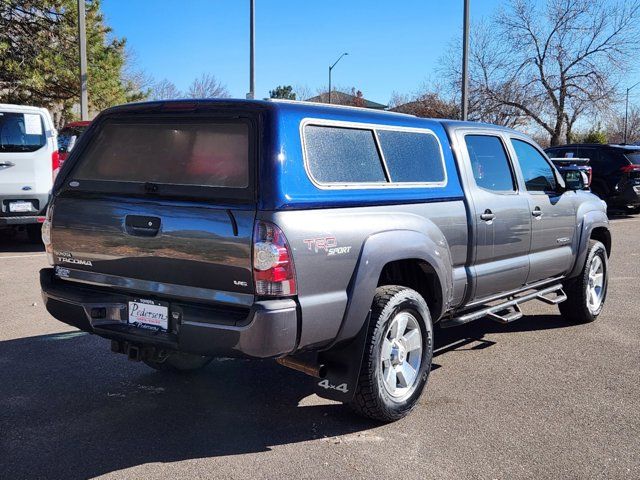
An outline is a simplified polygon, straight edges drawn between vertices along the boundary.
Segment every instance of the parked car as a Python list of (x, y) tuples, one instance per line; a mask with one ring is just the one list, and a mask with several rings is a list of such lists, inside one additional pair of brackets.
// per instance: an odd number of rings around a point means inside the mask
[(405, 416), (417, 403), (431, 370), (435, 322), (444, 327), (460, 326), (486, 316), (504, 324), (521, 318), (520, 304), (535, 299), (558, 305), (567, 322), (591, 322), (602, 312), (606, 297), (611, 237), (604, 202), (575, 183), (571, 191), (543, 152), (528, 136), (506, 128), (466, 122), (424, 119), (396, 113), (286, 101), (207, 100), (133, 104), (112, 108), (99, 115), (78, 142), (56, 182), (42, 237), (52, 266), (39, 273), (45, 306), (56, 319), (111, 340), (111, 349), (159, 370), (191, 370), (204, 366), (215, 356), (277, 358), (279, 363), (314, 376), (317, 394), (349, 404), (360, 414), (389, 422)]
[(68, 123), (58, 132), (58, 147), (61, 165), (64, 163), (73, 147), (74, 147), (77, 140), (84, 131), (89, 125), (91, 121), (79, 121)]
[[(589, 190), (592, 180), (592, 167), (588, 165), (590, 161), (587, 157), (583, 159), (579, 158), (550, 158), (554, 165), (566, 181), (581, 181), (585, 190)], [(582, 174), (584, 178), (578, 179), (576, 176)]]
[(593, 171), (591, 190), (602, 199), (606, 201), (609, 208), (620, 209), (633, 213), (640, 213), (640, 146), (607, 144), (575, 144), (552, 147), (545, 150), (550, 157), (565, 158), (588, 158)]
[(56, 139), (56, 132), (49, 112), (43, 108), (18, 105), (0, 104), (0, 228), (20, 229), (25, 228), (31, 241), (40, 241), (40, 230), (53, 182), (59, 168), (59, 158)]

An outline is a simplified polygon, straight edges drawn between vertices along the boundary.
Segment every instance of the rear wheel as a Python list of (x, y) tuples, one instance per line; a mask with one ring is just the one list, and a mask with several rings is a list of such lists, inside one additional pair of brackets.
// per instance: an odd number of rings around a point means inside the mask
[(606, 298), (608, 283), (608, 268), (606, 248), (600, 241), (590, 240), (586, 260), (580, 275), (565, 287), (565, 291), (567, 295), (567, 300), (559, 305), (560, 312), (565, 318), (577, 323), (586, 323), (594, 321), (602, 311)]
[(180, 352), (170, 354), (161, 361), (144, 360), (145, 364), (159, 371), (180, 372), (191, 372), (202, 368), (209, 364), (212, 360), (212, 357), (188, 354)]
[(433, 329), (427, 304), (421, 295), (415, 291), (401, 286), (385, 286), (377, 289), (372, 306), (371, 317), (366, 346), (357, 389), (351, 406), (359, 414), (379, 421), (395, 421), (407, 415), (417, 403), (424, 388), (430, 371), (433, 348)]

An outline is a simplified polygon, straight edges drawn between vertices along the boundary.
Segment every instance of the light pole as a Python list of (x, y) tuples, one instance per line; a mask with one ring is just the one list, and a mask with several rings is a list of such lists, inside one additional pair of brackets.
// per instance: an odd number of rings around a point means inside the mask
[(468, 117), (468, 61), (469, 39), (469, 0), (464, 0), (463, 32), (463, 44), (462, 77), (461, 113), (461, 117), (463, 121), (466, 121)]
[(624, 129), (623, 140), (623, 144), (627, 143), (628, 118), (628, 114), (629, 94), (630, 90), (640, 84), (640, 82), (637, 82), (637, 83), (626, 89), (626, 95), (625, 114)]
[(250, 0), (250, 80), (250, 87), (249, 92), (246, 97), (249, 99), (255, 99), (255, 0)]
[(81, 91), (80, 102), (81, 120), (86, 121), (89, 119), (88, 110), (87, 73), (86, 33), (85, 8), (85, 0), (78, 0), (78, 33), (80, 64), (80, 77)]
[(332, 70), (341, 59), (349, 53), (345, 52), (329, 67), (329, 104), (333, 103), (332, 102), (332, 86), (331, 82), (332, 76)]

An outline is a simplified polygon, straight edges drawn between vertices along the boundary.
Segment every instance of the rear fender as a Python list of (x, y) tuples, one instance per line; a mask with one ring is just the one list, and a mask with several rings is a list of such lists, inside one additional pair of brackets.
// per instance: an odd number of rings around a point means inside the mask
[(580, 229), (580, 239), (577, 251), (576, 260), (573, 268), (567, 277), (572, 278), (578, 276), (581, 272), (585, 262), (588, 251), (588, 244), (594, 229), (601, 227), (605, 228), (609, 231), (609, 221), (606, 214), (600, 210), (592, 210), (583, 214)]
[(382, 270), (387, 263), (399, 260), (416, 259), (430, 264), (438, 277), (441, 288), (442, 307), (440, 312), (434, 312), (433, 319), (438, 319), (449, 306), (452, 296), (452, 263), (447, 242), (441, 231), (432, 222), (427, 222), (427, 233), (411, 230), (387, 231), (372, 235), (365, 241), (358, 260), (355, 273), (351, 280), (348, 293), (349, 299), (341, 327), (332, 346), (355, 337), (361, 329), (369, 313)]
[(431, 265), (438, 277), (441, 288), (442, 310), (434, 315), (434, 321), (447, 309), (452, 297), (452, 270), (448, 244), (439, 229), (431, 224), (429, 235), (413, 230), (391, 231), (374, 234), (367, 239), (362, 249), (354, 276), (349, 289), (349, 300), (341, 328), (335, 341), (330, 348), (319, 353), (318, 362), (328, 367), (327, 377), (316, 382), (315, 393), (322, 397), (343, 402), (351, 401), (356, 390), (369, 328), (371, 306), (382, 270), (386, 264), (397, 260), (414, 259), (425, 261)]

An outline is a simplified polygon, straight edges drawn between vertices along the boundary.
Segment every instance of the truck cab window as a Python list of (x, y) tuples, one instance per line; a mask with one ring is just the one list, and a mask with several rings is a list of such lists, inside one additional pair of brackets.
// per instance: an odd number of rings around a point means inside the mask
[(521, 140), (512, 139), (512, 143), (518, 159), (524, 178), (526, 187), (528, 191), (555, 191), (556, 187), (556, 177), (553, 169), (541, 153), (531, 145)]
[(499, 137), (487, 135), (466, 135), (465, 139), (475, 180), (478, 187), (488, 190), (502, 192), (511, 192), (515, 191), (515, 184), (513, 175), (505, 149)]

